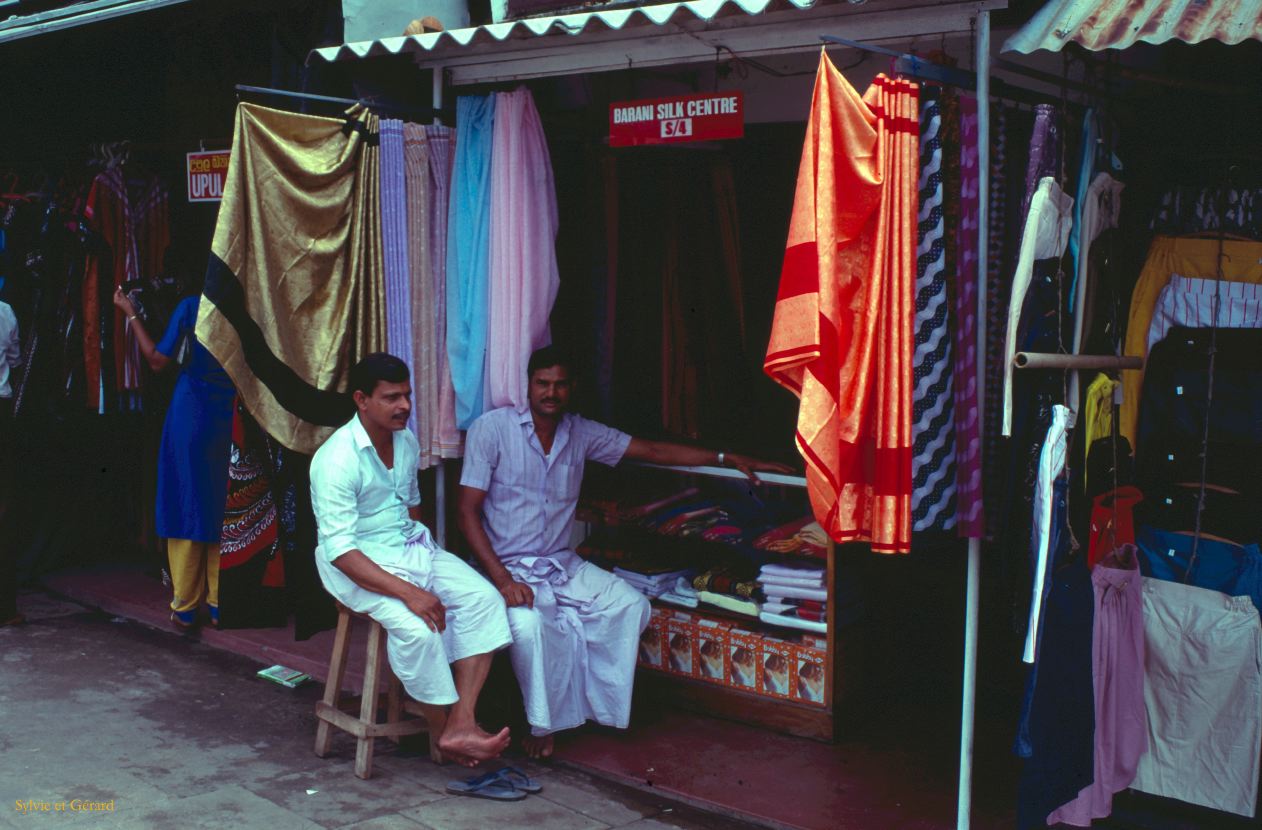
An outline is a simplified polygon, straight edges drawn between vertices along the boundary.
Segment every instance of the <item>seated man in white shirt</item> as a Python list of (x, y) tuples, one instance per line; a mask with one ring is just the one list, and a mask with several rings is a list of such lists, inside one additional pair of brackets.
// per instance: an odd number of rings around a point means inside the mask
[(380, 352), (366, 357), (351, 370), (350, 383), (357, 414), (329, 437), (313, 457), (310, 471), (312, 502), (318, 526), (317, 566), (326, 589), (348, 608), (376, 619), (387, 631), (387, 657), (409, 696), (423, 704), (430, 728), (431, 755), (436, 762), (451, 760), (469, 766), (500, 755), (510, 742), (507, 727), (494, 736), (478, 728), (473, 711), (491, 664), (492, 653), (511, 642), (504, 600), (490, 583), (459, 558), (438, 548), (419, 519), (418, 442), (406, 427), (411, 409), (409, 371), (400, 359)]
[(522, 412), (507, 407), (487, 412), (468, 430), (459, 504), (459, 524), (483, 568), (506, 600), (513, 641), (509, 654), (521, 688), (532, 735), (523, 742), (531, 757), (547, 757), (553, 752), (553, 734), (591, 721), (624, 729), (628, 724), (639, 638), (651, 618), (649, 601), (620, 577), (583, 560), (569, 545), (585, 460), (613, 466), (624, 458), (674, 465), (715, 465), (735, 467), (756, 482), (755, 470), (793, 472), (788, 466), (733, 454), (638, 438), (567, 412), (573, 384), (569, 362), (559, 351), (549, 347), (533, 353), (527, 369), (529, 408)]

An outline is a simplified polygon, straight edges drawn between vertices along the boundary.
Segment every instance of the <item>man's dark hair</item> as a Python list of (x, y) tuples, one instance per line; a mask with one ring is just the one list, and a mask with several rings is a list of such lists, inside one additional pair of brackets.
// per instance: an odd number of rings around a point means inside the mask
[(529, 360), (527, 368), (527, 379), (531, 378), (536, 371), (556, 366), (565, 368), (573, 380), (574, 366), (571, 358), (565, 351), (554, 345), (548, 345), (533, 352)]
[(378, 352), (367, 355), (351, 368), (349, 376), (350, 392), (361, 391), (366, 395), (371, 395), (379, 382), (402, 383), (409, 380), (410, 374), (407, 365), (399, 358), (383, 352)]

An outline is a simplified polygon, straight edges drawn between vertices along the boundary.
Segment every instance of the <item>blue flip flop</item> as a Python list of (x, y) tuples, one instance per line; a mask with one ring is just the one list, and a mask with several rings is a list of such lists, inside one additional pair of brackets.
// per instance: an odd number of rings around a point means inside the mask
[(457, 780), (449, 781), (446, 786), (446, 792), (453, 794), (484, 799), (504, 801), (516, 801), (524, 799), (527, 795), (526, 791), (518, 789), (497, 771), (465, 780)]
[(521, 770), (512, 766), (506, 766), (496, 771), (494, 775), (512, 784), (514, 788), (530, 794), (539, 794), (543, 788), (539, 782), (529, 777)]

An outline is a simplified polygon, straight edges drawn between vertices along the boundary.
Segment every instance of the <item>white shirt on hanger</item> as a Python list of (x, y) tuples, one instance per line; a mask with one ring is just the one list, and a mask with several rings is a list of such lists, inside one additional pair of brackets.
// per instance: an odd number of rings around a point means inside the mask
[(1028, 630), (1022, 660), (1027, 663), (1033, 663), (1035, 659), (1045, 586), (1050, 566), (1049, 562), (1053, 512), (1054, 482), (1065, 468), (1067, 445), (1067, 430), (1072, 426), (1071, 411), (1060, 404), (1053, 406), (1052, 421), (1040, 455), (1034, 502), (1034, 535), (1038, 546)]
[(1065, 250), (1072, 225), (1073, 198), (1065, 194), (1053, 177), (1044, 177), (1039, 183), (1032, 200), (1024, 228), (1017, 265), (1013, 280), (1004, 349), (1003, 413), (1001, 434), (1006, 437), (1011, 435), (1013, 358), (1016, 352), (1016, 341), (1022, 307), (1033, 276), (1034, 261), (1062, 256)]
[(12, 308), (6, 303), (0, 301), (0, 398), (13, 398), (13, 391), (10, 381), (11, 371), (18, 365), (20, 358), (20, 346), (17, 320)]

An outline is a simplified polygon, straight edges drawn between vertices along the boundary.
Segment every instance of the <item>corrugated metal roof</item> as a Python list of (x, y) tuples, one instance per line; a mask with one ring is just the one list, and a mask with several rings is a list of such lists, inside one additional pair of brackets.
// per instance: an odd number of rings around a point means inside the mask
[(150, 10), (185, 3), (191, 0), (90, 0), (41, 12), (0, 20), (0, 43), (16, 40)]
[(1212, 39), (1228, 44), (1237, 44), (1248, 39), (1262, 40), (1262, 0), (1145, 0), (1138, 2), (1123, 0), (1052, 0), (1005, 43), (1002, 50), (1028, 53), (1039, 49), (1058, 51), (1070, 40), (1090, 50), (1123, 49), (1141, 41), (1155, 45), (1176, 39), (1193, 44)]
[(694, 0), (682, 2), (547, 16), (429, 34), (396, 37), (313, 50), (307, 60), (332, 62), (409, 54), (419, 68), (443, 67), (453, 86), (622, 69), (712, 61), (725, 51), (752, 57), (821, 48), (821, 34), (838, 34), (854, 40), (904, 39), (931, 34), (967, 31), (978, 11), (1007, 7), (1005, 0)]
[[(430, 52), (448, 46), (464, 47), (481, 42), (502, 42), (510, 39), (529, 38), (553, 34), (579, 35), (587, 32), (618, 31), (639, 26), (659, 26), (678, 21), (708, 21), (735, 14), (753, 15), (786, 8), (807, 9), (830, 0), (691, 0), (691, 1), (530, 18), (447, 31), (353, 43), (313, 50), (312, 55), (330, 62), (411, 52)], [(860, 5), (867, 0), (847, 0), (851, 5)]]

